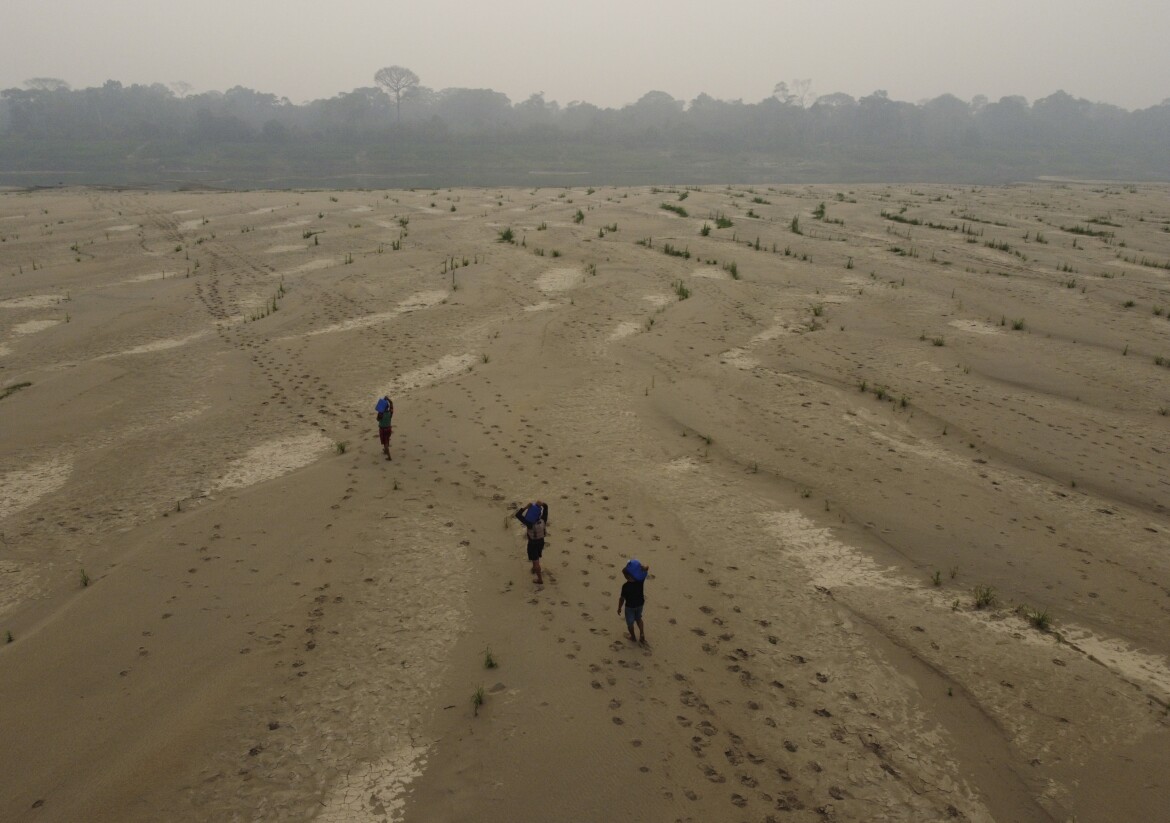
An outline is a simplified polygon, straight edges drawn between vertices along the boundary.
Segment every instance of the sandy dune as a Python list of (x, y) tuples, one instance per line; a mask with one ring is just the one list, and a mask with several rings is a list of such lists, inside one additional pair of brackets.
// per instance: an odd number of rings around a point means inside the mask
[[(188, 193), (62, 190), (0, 193), (0, 636), (0, 821), (1022, 820), (1162, 820), (1170, 801), (1170, 187), (1055, 182), (997, 188), (925, 186)], [(631, 643), (616, 609), (623, 562), (633, 555), (648, 563), (647, 647)], [(551, 504), (544, 586), (531, 583), (514, 509), (533, 497)], [(388, 391), (397, 405), (391, 462), (378, 449), (372, 403)]]

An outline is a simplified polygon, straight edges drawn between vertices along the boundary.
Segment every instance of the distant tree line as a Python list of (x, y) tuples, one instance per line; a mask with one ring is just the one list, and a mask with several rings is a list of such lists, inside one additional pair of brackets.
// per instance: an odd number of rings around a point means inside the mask
[(842, 92), (811, 97), (806, 81), (777, 85), (775, 94), (756, 103), (720, 100), (703, 93), (688, 103), (656, 90), (621, 108), (602, 108), (583, 101), (561, 106), (537, 93), (516, 104), (499, 91), (467, 88), (428, 89), (410, 70), (393, 65), (375, 74), (377, 84), (302, 104), (244, 87), (194, 94), (187, 84), (124, 85), (112, 80), (99, 87), (72, 90), (64, 81), (41, 77), (0, 92), (0, 183), (38, 185), (91, 182), (244, 186), (365, 185), (443, 185), (588, 183), (934, 180), (997, 182), (1051, 175), (1170, 181), (1170, 101), (1137, 112), (1077, 98), (1060, 91), (1031, 103), (1019, 96), (965, 101), (948, 94), (918, 104), (893, 100), (882, 90), (857, 99)]

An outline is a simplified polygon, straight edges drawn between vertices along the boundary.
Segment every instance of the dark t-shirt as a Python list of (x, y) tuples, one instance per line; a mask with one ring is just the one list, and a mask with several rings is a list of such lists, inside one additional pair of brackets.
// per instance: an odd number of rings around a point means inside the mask
[(645, 602), (644, 589), (644, 581), (629, 581), (623, 584), (620, 597), (625, 601), (626, 606), (637, 608), (643, 606)]

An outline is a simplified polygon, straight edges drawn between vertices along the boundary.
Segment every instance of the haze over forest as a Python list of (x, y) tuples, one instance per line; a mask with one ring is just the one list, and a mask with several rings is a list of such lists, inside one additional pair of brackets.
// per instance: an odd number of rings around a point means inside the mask
[(432, 89), (408, 67), (389, 66), (377, 72), (370, 85), (298, 105), (277, 95), (241, 86), (195, 94), (187, 83), (126, 85), (116, 80), (76, 90), (61, 78), (39, 77), (0, 92), (0, 185), (35, 186), (96, 184), (246, 188), (689, 183), (936, 181), (1000, 183), (1046, 176), (1136, 180), (1170, 180), (1170, 101), (1134, 111), (1057, 91), (1031, 102), (1021, 96), (964, 100), (950, 93), (916, 103), (896, 100), (880, 89), (858, 98), (844, 93), (814, 94), (807, 79), (776, 83), (774, 93), (753, 104), (701, 94), (688, 101), (651, 89), (633, 103), (612, 109), (578, 101), (563, 106), (537, 92), (517, 102), (493, 89), (462, 87)]

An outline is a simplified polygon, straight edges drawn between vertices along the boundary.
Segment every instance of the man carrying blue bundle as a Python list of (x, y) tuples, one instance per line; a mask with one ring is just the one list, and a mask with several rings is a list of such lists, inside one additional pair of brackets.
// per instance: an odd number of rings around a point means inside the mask
[(393, 403), (387, 395), (378, 400), (375, 407), (378, 425), (380, 441), (386, 460), (392, 460), (389, 449), (392, 430), (392, 421), (394, 410)]
[(527, 555), (532, 564), (532, 571), (535, 583), (542, 584), (543, 580), (540, 562), (544, 547), (549, 510), (547, 505), (542, 501), (534, 501), (520, 507), (514, 515), (526, 527), (527, 545)]
[[(625, 618), (631, 639), (642, 644), (646, 642), (643, 618), (643, 610), (645, 601), (644, 584), (649, 572), (649, 566), (643, 564), (636, 559), (631, 559), (621, 571), (627, 582), (622, 585), (617, 611), (621, 615), (624, 604), (625, 608)], [(634, 631), (635, 622), (641, 636), (636, 638)]]

